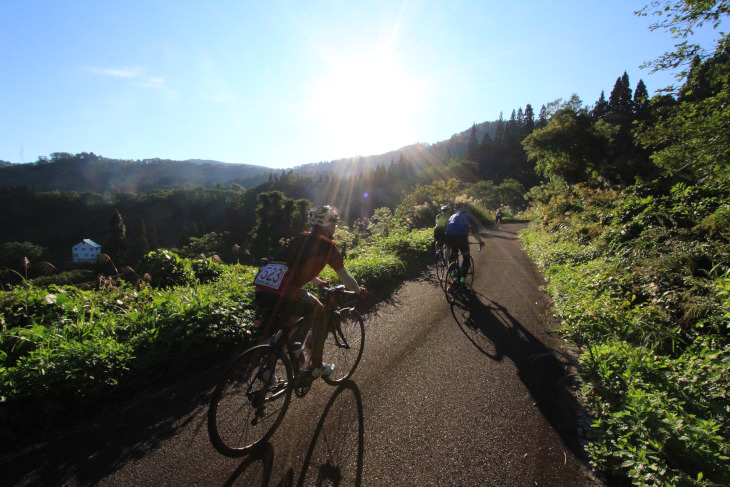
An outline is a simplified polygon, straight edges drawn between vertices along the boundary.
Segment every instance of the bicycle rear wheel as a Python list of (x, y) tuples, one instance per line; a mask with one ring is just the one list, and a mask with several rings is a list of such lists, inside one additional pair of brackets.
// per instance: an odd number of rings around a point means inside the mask
[(439, 253), (439, 256), (435, 264), (436, 270), (436, 275), (440, 282), (443, 282), (448, 264), (446, 260), (443, 255), (443, 251)]
[(443, 287), (447, 302), (451, 304), (454, 302), (456, 294), (459, 292), (459, 288), (460, 270), (458, 262), (452, 262), (447, 269)]
[(234, 457), (246, 455), (259, 444), (263, 443), (271, 437), (283, 419), (291, 398), (292, 366), (282, 350), (268, 345), (258, 345), (247, 350), (234, 361), (216, 387), (211, 400), (208, 413), (208, 432), (213, 446), (224, 455)]
[(329, 330), (323, 353), (323, 363), (333, 363), (335, 367), (334, 373), (330, 376), (323, 376), (324, 380), (330, 384), (338, 384), (350, 378), (354, 372), (361, 359), (364, 348), (365, 336), (364, 322), (361, 316), (355, 309), (344, 308), (330, 316)]

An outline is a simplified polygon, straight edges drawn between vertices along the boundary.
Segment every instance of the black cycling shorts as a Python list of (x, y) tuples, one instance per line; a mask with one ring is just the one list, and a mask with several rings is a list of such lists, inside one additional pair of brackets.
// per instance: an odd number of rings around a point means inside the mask
[(259, 319), (263, 326), (263, 328), (268, 334), (271, 330), (270, 326), (277, 317), (285, 322), (292, 317), (311, 317), (324, 307), (315, 296), (304, 290), (300, 290), (299, 297), (295, 300), (265, 292), (255, 292), (255, 299), (260, 315)]
[(434, 240), (438, 242), (442, 242), (444, 240), (445, 232), (445, 228), (443, 227), (435, 227), (433, 232)]
[(458, 249), (464, 255), (470, 255), (468, 235), (444, 235), (444, 241), (452, 250), (452, 252)]

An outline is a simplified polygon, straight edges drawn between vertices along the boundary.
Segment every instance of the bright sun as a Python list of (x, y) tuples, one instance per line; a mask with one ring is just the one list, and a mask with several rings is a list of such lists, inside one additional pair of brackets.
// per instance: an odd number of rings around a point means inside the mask
[(413, 134), (413, 122), (422, 108), (421, 87), (402, 72), (396, 64), (380, 59), (341, 62), (333, 66), (328, 76), (318, 83), (315, 110), (328, 127), (331, 149), (344, 156), (370, 155), (392, 150), (417, 141)]

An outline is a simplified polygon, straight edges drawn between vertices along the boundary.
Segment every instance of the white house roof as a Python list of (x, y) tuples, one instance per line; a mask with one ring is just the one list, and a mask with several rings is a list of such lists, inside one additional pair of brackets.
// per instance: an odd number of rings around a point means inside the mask
[(100, 248), (102, 246), (93, 241), (89, 239), (83, 239), (83, 243), (85, 243), (93, 247)]

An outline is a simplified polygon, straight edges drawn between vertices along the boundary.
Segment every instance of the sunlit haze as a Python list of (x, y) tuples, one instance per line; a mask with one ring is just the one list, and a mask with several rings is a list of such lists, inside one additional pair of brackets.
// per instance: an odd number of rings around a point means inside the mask
[[(54, 2), (26, 1), (4, 2), (0, 24), (0, 161), (31, 162), (55, 152), (86, 152), (117, 159), (205, 159), (281, 168), (354, 156), (378, 154), (417, 142), (436, 143), (481, 122), (490, 121), (531, 104), (537, 113), (541, 105), (576, 94), (589, 106), (605, 91), (607, 98), (617, 78), (627, 71), (633, 89), (641, 78), (652, 93), (674, 82), (671, 73), (652, 74), (638, 67), (671, 49), (675, 42), (665, 31), (650, 32), (648, 26), (657, 19), (634, 16), (647, 2), (615, 1), (494, 2), (490, 1), (381, 1), (353, 2), (326, 0), (256, 2), (252, 1), (193, 2), (189, 1)], [(711, 47), (710, 35), (700, 43)]]

